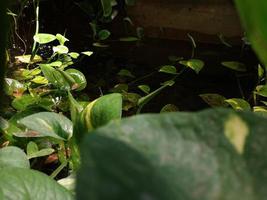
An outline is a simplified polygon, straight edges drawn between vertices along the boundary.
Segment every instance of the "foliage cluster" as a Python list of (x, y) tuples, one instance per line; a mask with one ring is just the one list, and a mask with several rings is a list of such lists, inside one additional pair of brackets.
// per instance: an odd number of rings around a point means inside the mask
[[(157, 115), (141, 115), (121, 120), (123, 110), (134, 109), (138, 115), (147, 103), (164, 89), (173, 85), (178, 77), (188, 69), (199, 73), (204, 66), (204, 62), (194, 57), (196, 46), (194, 39), (189, 35), (192, 42), (192, 56), (187, 59), (176, 57), (170, 57), (170, 65), (160, 66), (157, 72), (167, 74), (171, 77), (153, 92), (147, 84), (137, 85), (144, 95), (128, 92), (128, 84), (118, 84), (112, 89), (110, 94), (103, 95), (96, 99), (91, 100), (86, 94), (87, 81), (85, 75), (74, 66), (85, 57), (90, 57), (95, 53), (89, 50), (79, 53), (70, 51), (67, 46), (68, 38), (63, 34), (40, 33), (38, 26), (39, 1), (33, 1), (35, 6), (36, 22), (36, 31), (33, 38), (34, 42), (31, 53), (8, 58), (8, 63), (12, 68), (5, 79), (5, 111), (0, 118), (1, 144), (0, 155), (0, 199), (94, 199), (187, 199), (193, 200), (197, 199), (262, 200), (266, 198), (267, 176), (266, 144), (267, 138), (265, 133), (266, 119), (249, 112), (242, 112), (252, 110), (266, 117), (266, 101), (262, 98), (267, 97), (267, 87), (265, 83), (266, 50), (263, 46), (267, 40), (264, 26), (265, 12), (256, 12), (258, 7), (262, 11), (267, 9), (267, 4), (262, 1), (256, 6), (248, 1), (236, 1), (252, 45), (264, 63), (258, 66), (259, 78), (258, 85), (253, 93), (249, 103), (244, 99), (233, 98), (227, 99), (217, 94), (201, 94), (202, 99), (214, 107), (232, 107), (240, 112), (223, 109), (212, 109), (196, 113), (168, 113)], [(111, 21), (117, 14), (115, 7), (118, 2), (113, 0), (83, 1), (93, 9), (94, 18), (90, 24), (94, 34), (94, 47), (106, 48), (105, 42), (112, 34), (106, 29), (100, 28), (99, 23)], [(246, 71), (246, 66), (236, 61), (226, 61), (221, 64), (237, 72), (237, 76)], [(140, 42), (143, 38), (139, 28), (136, 36), (120, 38), (122, 42)], [(51, 45), (51, 55), (46, 58), (38, 54), (38, 49), (47, 44)], [(133, 78), (133, 74), (128, 69), (122, 69), (117, 75), (124, 77)], [(178, 111), (174, 105), (167, 105), (161, 111)], [(132, 5), (135, 1), (125, 0), (125, 5)], [(17, 16), (9, 10), (8, 15)], [(44, 168), (53, 168), (46, 172)], [(260, 44), (256, 36), (260, 36)]]

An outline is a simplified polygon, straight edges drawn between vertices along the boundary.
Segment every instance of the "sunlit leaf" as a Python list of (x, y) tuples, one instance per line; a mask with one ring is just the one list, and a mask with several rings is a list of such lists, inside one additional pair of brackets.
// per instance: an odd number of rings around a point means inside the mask
[(48, 84), (48, 81), (45, 77), (41, 76), (37, 76), (30, 81), (38, 84)]
[(84, 52), (81, 53), (87, 56), (90, 56), (94, 53), (91, 51), (86, 51)]
[(69, 41), (66, 37), (60, 34), (56, 34), (56, 39), (59, 41), (60, 45), (64, 45), (66, 41)]
[(55, 35), (43, 33), (39, 33), (39, 34), (34, 35), (34, 39), (37, 43), (42, 44), (46, 44), (51, 42), (57, 39)]
[(79, 57), (79, 53), (74, 52), (70, 52), (68, 55), (70, 55), (73, 59), (77, 59)]
[(226, 102), (230, 105), (231, 105), (232, 108), (238, 111), (250, 111), (251, 109), (250, 104), (246, 101), (243, 99), (235, 98), (231, 98), (233, 99), (228, 99), (224, 101)]
[(42, 61), (43, 60), (41, 56), (37, 55), (34, 56), (32, 60), (31, 59), (31, 55), (24, 55), (20, 56), (16, 56), (15, 59), (19, 62), (29, 64), (37, 63)]
[(54, 53), (63, 54), (67, 54), (69, 51), (68, 47), (67, 47), (63, 45), (57, 45), (59, 46), (54, 46), (53, 49)]

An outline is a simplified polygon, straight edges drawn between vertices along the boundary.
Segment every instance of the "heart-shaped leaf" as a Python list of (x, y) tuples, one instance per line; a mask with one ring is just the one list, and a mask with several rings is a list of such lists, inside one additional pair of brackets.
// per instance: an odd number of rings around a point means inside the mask
[(144, 93), (149, 94), (150, 90), (150, 87), (147, 85), (139, 85), (138, 88), (144, 92)]
[(3, 198), (1, 199), (20, 200), (73, 200), (73, 197), (69, 191), (60, 185), (55, 181), (46, 175), (40, 172), (33, 170), (28, 169), (12, 168), (7, 168), (0, 170), (0, 186)]
[(72, 122), (67, 118), (63, 115), (55, 113), (49, 112), (38, 112), (40, 113), (33, 114), (19, 120), (18, 123), (24, 126), (29, 130), (24, 133), (17, 133), (16, 136), (21, 137), (51, 137), (63, 140), (67, 140), (71, 138), (72, 137), (73, 127)]
[(75, 81), (75, 85), (76, 84), (73, 89), (77, 90), (75, 91), (80, 91), (84, 89), (85, 87), (86, 89), (87, 83), (86, 78), (83, 73), (78, 70), (74, 69), (67, 69), (65, 72), (69, 74)]
[(267, 85), (258, 85), (256, 88), (256, 89), (255, 93), (261, 96), (266, 97), (267, 97)]
[(204, 62), (202, 60), (196, 59), (191, 59), (189, 60), (179, 61), (179, 63), (194, 70), (197, 74), (201, 71), (204, 66)]
[(65, 43), (66, 42), (70, 40), (68, 39), (64, 36), (60, 34), (56, 34), (56, 39), (59, 41), (60, 45), (64, 45)]
[(235, 98), (231, 98), (233, 99), (228, 99), (224, 101), (226, 102), (233, 108), (236, 110), (241, 111), (239, 110), (246, 111), (250, 111), (251, 109), (251, 107), (249, 103), (243, 99)]
[(55, 40), (56, 40), (56, 36), (52, 35), (53, 34), (40, 33), (35, 35), (34, 36), (34, 41), (35, 41), (40, 44), (46, 44), (51, 42)]
[(2, 171), (4, 167), (5, 168), (15, 167), (22, 168), (30, 168), (30, 164), (26, 154), (20, 148), (13, 146), (9, 146), (0, 149), (0, 171)]
[(104, 40), (108, 39), (111, 34), (110, 31), (104, 29), (104, 30), (99, 31), (98, 36), (100, 40)]
[(169, 65), (164, 65), (166, 66), (162, 66), (159, 71), (160, 72), (166, 73), (169, 74), (177, 74), (177, 71), (175, 66)]
[(121, 118), (122, 110), (122, 98), (121, 94), (119, 94), (113, 93), (115, 94), (111, 94), (103, 96), (90, 103), (83, 111), (81, 115), (81, 120), (83, 121), (83, 125), (85, 126), (87, 130), (89, 130), (102, 126), (106, 124), (112, 120), (119, 119)]
[(218, 94), (212, 93), (207, 93), (205, 94), (198, 95), (204, 100), (202, 101), (205, 101), (209, 106), (214, 107), (226, 107), (229, 105), (225, 102), (226, 98), (223, 96)]

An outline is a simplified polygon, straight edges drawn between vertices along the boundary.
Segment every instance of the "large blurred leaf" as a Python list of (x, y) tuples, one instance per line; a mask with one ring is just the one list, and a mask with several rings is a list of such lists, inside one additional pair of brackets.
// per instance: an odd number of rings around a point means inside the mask
[(72, 122), (67, 118), (63, 115), (55, 113), (49, 112), (38, 112), (40, 113), (33, 114), (19, 120), (18, 123), (21, 125), (23, 125), (29, 130), (25, 132), (27, 133), (20, 133), (15, 136), (24, 137), (36, 137), (51, 137), (59, 139), (66, 140), (70, 139), (72, 137), (73, 127)]
[(254, 49), (262, 62), (267, 66), (267, 28), (266, 24), (267, 18), (267, 1), (265, 0), (259, 0), (255, 1), (247, 0), (235, 0), (236, 5), (238, 9), (241, 19), (243, 25), (246, 31), (246, 33)]
[[(26, 168), (30, 168), (30, 164), (28, 159), (25, 153), (20, 148), (11, 146), (10, 146), (0, 149), (0, 169), (7, 167), (13, 167)], [(2, 180), (2, 177), (1, 178)]]
[(82, 166), (78, 174), (77, 185), (77, 196), (79, 200), (91, 199), (128, 200), (155, 199), (160, 200), (172, 200), (176, 199), (191, 200), (213, 200), (217, 199), (232, 200), (265, 200), (267, 195), (267, 150), (266, 119), (259, 117), (252, 113), (237, 112), (230, 110), (210, 110), (197, 113), (176, 113), (156, 115), (146, 115), (134, 117), (115, 122), (94, 131), (87, 135), (82, 146)]
[(74, 199), (68, 190), (63, 187), (46, 175), (37, 171), (32, 170), (28, 169), (12, 168), (4, 168), (6, 169), (1, 169), (0, 174), (1, 179), (0, 180), (0, 187), (3, 194), (3, 199), (10, 200), (72, 200)]

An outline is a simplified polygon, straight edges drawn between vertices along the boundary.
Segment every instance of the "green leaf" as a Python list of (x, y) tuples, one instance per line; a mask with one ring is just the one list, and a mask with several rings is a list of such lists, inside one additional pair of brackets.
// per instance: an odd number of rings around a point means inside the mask
[(122, 92), (124, 93), (122, 93), (123, 101), (123, 110), (127, 111), (132, 108), (136, 107), (138, 104), (138, 102), (141, 97), (139, 94), (135, 93)]
[(139, 85), (138, 88), (142, 91), (147, 94), (149, 94), (150, 90), (150, 87), (147, 85)]
[(0, 187), (4, 197), (3, 199), (18, 200), (56, 200), (54, 199), (63, 200), (72, 200), (74, 199), (70, 192), (55, 181), (46, 175), (40, 172), (33, 170), (28, 169), (12, 168), (5, 168), (0, 171)]
[(264, 0), (258, 0), (256, 4), (252, 1), (248, 0), (235, 0), (236, 6), (239, 12), (241, 21), (245, 30), (247, 36), (252, 45), (253, 48), (260, 59), (264, 64), (266, 67), (267, 63), (267, 32), (266, 23), (267, 17), (266, 13), (267, 7), (267, 2)]
[(99, 30), (98, 37), (100, 40), (105, 40), (109, 38), (111, 34), (110, 31), (109, 31), (105, 29), (100, 31)]
[[(20, 168), (30, 168), (30, 164), (28, 159), (25, 153), (20, 148), (11, 146), (9, 146), (0, 149), (0, 171), (2, 171), (4, 167), (5, 168), (17, 167)], [(1, 178), (2, 180), (2, 177)]]
[(224, 101), (226, 102), (230, 105), (231, 105), (232, 108), (238, 111), (251, 111), (251, 108), (249, 103), (243, 99), (235, 98), (231, 98), (233, 99), (228, 99)]
[(236, 71), (242, 72), (246, 72), (247, 71), (247, 67), (242, 63), (234, 61), (228, 61), (226, 62), (222, 62), (221, 64), (226, 67)]
[(45, 77), (41, 76), (37, 76), (30, 81), (33, 82), (37, 84), (48, 84), (48, 81)]
[(51, 42), (57, 39), (56, 36), (52, 35), (53, 34), (40, 33), (35, 35), (34, 36), (34, 41), (35, 41), (40, 44), (46, 44)]
[(41, 62), (43, 60), (41, 56), (37, 55), (36, 54), (32, 60), (31, 61), (31, 56), (33, 55), (24, 55), (20, 56), (16, 56), (15, 59), (22, 63), (31, 64)]
[(115, 93), (103, 96), (90, 103), (83, 111), (81, 115), (81, 119), (83, 120), (83, 124), (86, 128), (86, 130), (90, 130), (104, 125), (111, 121), (112, 120), (119, 119), (121, 118), (122, 110), (122, 98), (121, 94)]
[(54, 151), (54, 149), (50, 148), (46, 148), (39, 150), (39, 149), (36, 143), (35, 143), (31, 141), (27, 145), (27, 158), (30, 159), (40, 157), (46, 156), (52, 154)]
[(40, 66), (43, 73), (46, 79), (52, 84), (56, 87), (63, 89), (70, 89), (70, 85), (68, 81), (65, 79), (64, 75), (57, 70), (50, 66), (49, 66), (44, 65)]
[(169, 65), (164, 65), (166, 66), (162, 66), (159, 71), (160, 72), (166, 73), (169, 74), (177, 74), (177, 71), (175, 66)]
[(72, 57), (70, 58), (77, 59), (79, 57), (79, 53), (74, 52), (70, 52), (68, 55)]
[(125, 76), (126, 77), (135, 78), (135, 77), (130, 71), (125, 69), (121, 69), (118, 73), (119, 76)]
[(258, 67), (258, 80), (260, 81), (265, 78), (264, 75), (265, 77), (265, 72), (263, 67), (259, 64)]
[(218, 94), (212, 93), (208, 93), (199, 95), (202, 99), (204, 101), (210, 106), (213, 107), (226, 107), (229, 105), (225, 102), (226, 98), (223, 96)]
[(23, 84), (16, 80), (15, 79), (5, 78), (5, 86), (4, 88), (7, 95), (11, 95), (17, 97), (23, 96), (22, 95), (26, 89), (26, 88)]
[(35, 104), (39, 101), (39, 98), (38, 97), (34, 97), (28, 94), (26, 94), (22, 96), (14, 99), (11, 104), (15, 109), (20, 110), (18, 111), (24, 110), (29, 106)]
[(86, 88), (87, 84), (86, 78), (83, 73), (78, 70), (74, 69), (67, 69), (65, 72), (69, 74), (74, 80), (75, 81), (75, 85), (72, 86), (72, 89), (75, 89), (76, 91), (80, 91)]
[(266, 158), (267, 150), (266, 119), (257, 116), (252, 113), (237, 112), (227, 109), (206, 110), (198, 113), (172, 113), (157, 115), (141, 115), (122, 120), (93, 131), (85, 137), (81, 150), (82, 158), (82, 166), (78, 172), (76, 193), (79, 200), (93, 199), (128, 200), (134, 200), (143, 198), (162, 200), (186, 199), (195, 200), (203, 199), (207, 200), (222, 199), (235, 200), (239, 199), (246, 200), (264, 200), (266, 196), (267, 177), (266, 170), (267, 162)]
[[(55, 113), (49, 112), (38, 112), (40, 113), (33, 114), (19, 120), (18, 123), (23, 126), (27, 127), (28, 131), (25, 132), (27, 133), (20, 133), (16, 134), (16, 136), (21, 137), (51, 137), (63, 140), (67, 140), (71, 138), (72, 137), (73, 127), (72, 122), (67, 118), (63, 115)], [(31, 134), (28, 133), (30, 132)]]
[(168, 104), (166, 105), (161, 109), (160, 113), (171, 112), (175, 112), (179, 111), (178, 107), (172, 104)]
[(69, 51), (68, 47), (67, 47), (63, 45), (57, 45), (59, 46), (55, 46), (54, 45), (53, 50), (54, 53), (63, 54), (67, 54)]
[(112, 7), (111, 0), (101, 0), (102, 7), (103, 11), (103, 16), (105, 17), (109, 17), (112, 13)]
[(253, 112), (263, 117), (267, 118), (267, 107), (265, 106), (254, 106), (253, 108)]
[(258, 85), (256, 88), (256, 89), (255, 93), (261, 96), (266, 97), (267, 97), (267, 85)]
[(204, 66), (205, 65), (203, 61), (198, 59), (189, 59), (191, 60), (179, 61), (179, 63), (194, 70), (197, 74), (201, 71)]
[(74, 193), (76, 184), (76, 178), (75, 174), (71, 174), (71, 175), (65, 178), (58, 180), (57, 182), (64, 187), (70, 191)]
[(136, 42), (140, 40), (139, 38), (135, 37), (122, 37), (124, 38), (120, 38), (119, 41), (124, 42)]
[(81, 53), (90, 57), (93, 53), (92, 51), (84, 51), (86, 52), (83, 52)]
[(60, 45), (64, 45), (65, 43), (65, 42), (69, 41), (66, 37), (60, 34), (56, 34), (56, 39), (59, 41)]
[(76, 123), (78, 118), (81, 113), (83, 109), (83, 108), (74, 98), (71, 93), (71, 92), (68, 91), (68, 98), (70, 107), (71, 119), (73, 123)]

